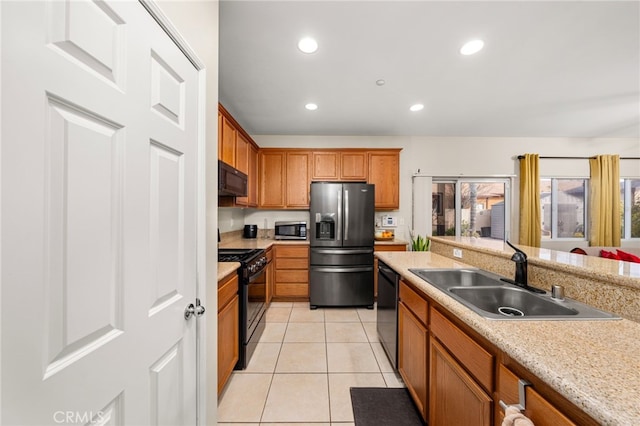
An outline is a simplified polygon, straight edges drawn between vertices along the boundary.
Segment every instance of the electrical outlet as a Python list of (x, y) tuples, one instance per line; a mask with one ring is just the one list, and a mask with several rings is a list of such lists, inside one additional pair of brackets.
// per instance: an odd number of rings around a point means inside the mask
[(457, 258), (462, 258), (462, 251), (463, 250), (454, 248), (453, 251), (453, 256)]

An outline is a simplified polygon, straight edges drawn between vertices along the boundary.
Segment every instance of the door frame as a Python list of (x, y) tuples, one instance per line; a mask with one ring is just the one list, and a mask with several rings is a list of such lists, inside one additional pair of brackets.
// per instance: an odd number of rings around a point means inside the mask
[[(206, 67), (177, 29), (161, 9), (156, 0), (138, 0), (147, 11), (198, 71), (198, 107), (197, 152), (196, 205), (196, 297), (203, 302), (207, 300), (206, 287), (206, 150)], [(207, 339), (206, 318), (196, 320), (196, 425), (206, 425), (207, 413), (207, 371), (206, 358)], [(211, 307), (204, 307), (209, 308), (208, 315), (214, 315), (216, 310)]]
[[(2, 257), (0, 252), (0, 306), (2, 306), (2, 297), (4, 284), (2, 281)], [(3, 209), (2, 202), (3, 198), (2, 193), (2, 187), (0, 184), (0, 236), (4, 234), (2, 228), (2, 218), (1, 218)], [(0, 125), (2, 120), (2, 104), (1, 100), (3, 99), (2, 94), (2, 66), (0, 66)], [(2, 135), (2, 131), (0, 131), (0, 176), (2, 176), (2, 150), (3, 144)], [(3, 377), (2, 372), (2, 350), (3, 340), (0, 335), (0, 378)], [(3, 401), (2, 391), (2, 387), (0, 383), (0, 418), (2, 420), (2, 409), (3, 405), (1, 401)], [(0, 59), (2, 56), (2, 32), (0, 29)], [(2, 22), (2, 11), (3, 9), (0, 5), (0, 22)], [(0, 315), (0, 330), (2, 330), (2, 315)]]
[[(206, 170), (206, 132), (206, 71), (204, 62), (200, 60), (184, 38), (159, 7), (155, 0), (137, 0), (183, 53), (196, 69), (198, 74), (198, 112), (197, 145), (196, 210), (196, 296), (202, 300), (206, 300)], [(206, 423), (206, 401), (207, 397), (206, 368), (206, 335), (206, 321), (196, 321), (196, 420), (198, 425)], [(2, 154), (3, 139), (0, 131), (0, 158)], [(4, 283), (0, 282), (0, 305), (2, 301), (2, 287)], [(3, 341), (0, 337), (0, 358)], [(2, 197), (0, 197), (0, 215), (2, 210)], [(2, 87), (0, 83), (0, 99), (2, 99)], [(0, 361), (0, 378), (2, 375), (2, 365)], [(0, 403), (0, 418), (2, 418), (2, 407)], [(0, 386), (0, 400), (2, 400), (2, 390)], [(2, 7), (0, 7), (0, 20), (2, 15)], [(0, 66), (0, 81), (2, 76), (2, 70)], [(2, 36), (0, 31), (0, 46), (2, 41)], [(2, 106), (0, 102), (0, 117), (2, 110)], [(0, 317), (0, 328), (2, 326)]]

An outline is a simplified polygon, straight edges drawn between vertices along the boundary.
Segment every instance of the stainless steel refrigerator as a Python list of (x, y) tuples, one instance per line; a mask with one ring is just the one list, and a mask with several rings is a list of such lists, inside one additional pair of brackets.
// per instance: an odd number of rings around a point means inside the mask
[(310, 241), (310, 305), (312, 309), (322, 306), (365, 306), (373, 309), (374, 299), (374, 271), (373, 266), (375, 186), (370, 184), (354, 183), (313, 182), (311, 186), (310, 217), (309, 237)]

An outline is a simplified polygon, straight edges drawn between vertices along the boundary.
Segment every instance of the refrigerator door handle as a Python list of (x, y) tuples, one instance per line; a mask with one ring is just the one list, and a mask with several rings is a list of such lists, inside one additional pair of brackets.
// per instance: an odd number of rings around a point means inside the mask
[(318, 248), (311, 248), (311, 252), (319, 254), (335, 254), (339, 255), (348, 254), (364, 254), (373, 253), (374, 249), (334, 249), (330, 248), (326, 249)]
[(372, 271), (374, 267), (317, 267), (313, 267), (312, 265), (311, 270), (314, 272), (327, 272), (331, 273), (338, 272), (365, 272)]
[(345, 196), (344, 208), (345, 214), (344, 237), (344, 241), (348, 241), (349, 225), (349, 192), (348, 190), (344, 190)]
[(342, 238), (341, 236), (342, 222), (342, 191), (340, 190), (338, 191), (337, 192), (337, 201), (338, 207), (337, 218), (337, 222), (336, 226), (337, 230), (336, 234), (336, 238), (339, 242)]

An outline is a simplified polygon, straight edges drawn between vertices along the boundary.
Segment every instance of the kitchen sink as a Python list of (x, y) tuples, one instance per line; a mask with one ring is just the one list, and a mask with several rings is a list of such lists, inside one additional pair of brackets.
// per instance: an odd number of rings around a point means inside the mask
[(474, 287), (481, 286), (491, 286), (502, 285), (499, 276), (477, 269), (409, 269), (415, 274), (436, 287), (448, 288), (452, 286)]
[(501, 280), (500, 276), (483, 270), (472, 268), (464, 269), (410, 269), (410, 271), (438, 289), (487, 319), (504, 320), (597, 320), (620, 319), (616, 316), (571, 299), (558, 300), (551, 297), (548, 293), (542, 294), (537, 294)]
[(574, 316), (578, 314), (577, 310), (563, 306), (550, 300), (540, 297), (523, 289), (504, 287), (485, 287), (479, 288), (457, 287), (452, 287), (448, 291), (483, 311), (509, 317), (529, 317), (533, 316), (566, 315)]

